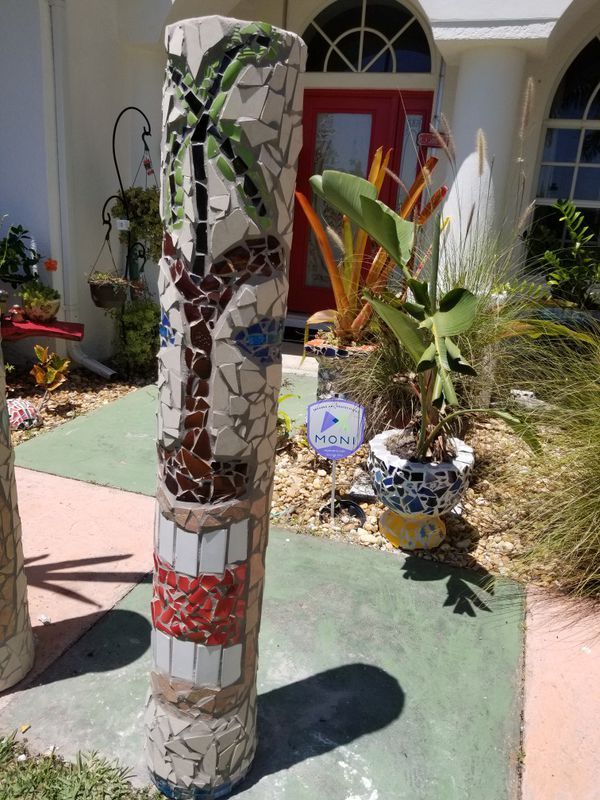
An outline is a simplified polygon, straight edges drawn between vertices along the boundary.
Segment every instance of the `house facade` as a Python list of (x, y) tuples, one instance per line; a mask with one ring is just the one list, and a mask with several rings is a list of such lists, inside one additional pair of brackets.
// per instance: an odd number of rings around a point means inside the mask
[[(62, 268), (51, 276), (62, 295), (65, 318), (86, 323), (85, 352), (99, 360), (110, 354), (113, 324), (91, 302), (86, 282), (105, 235), (100, 213), (106, 199), (118, 189), (111, 151), (113, 124), (123, 107), (141, 107), (151, 123), (150, 154), (158, 172), (165, 26), (179, 19), (215, 13), (246, 19), (260, 19), (302, 34), (308, 46), (304, 112), (304, 144), (299, 163), (298, 188), (308, 193), (308, 176), (329, 167), (365, 173), (372, 152), (380, 145), (394, 147), (392, 168), (403, 184), (388, 180), (383, 190), (386, 201), (395, 205), (415, 175), (419, 161), (432, 154), (441, 155), (435, 179), (450, 186), (444, 209), (458, 232), (464, 224), (464, 211), (481, 202), (481, 185), (485, 185), (485, 227), (501, 227), (518, 206), (536, 202), (535, 215), (552, 217), (551, 205), (558, 199), (573, 198), (595, 230), (600, 230), (600, 4), (593, 0), (433, 0), (187, 0), (3, 0), (0, 55), (2, 116), (0, 131), (0, 213), (31, 231), (41, 252), (58, 260)], [(288, 308), (299, 317), (331, 304), (327, 281), (301, 214), (296, 214)], [(132, 182), (140, 164), (142, 117), (131, 111), (119, 126), (116, 147), (125, 185)], [(442, 149), (431, 149), (430, 129), (451, 131), (454, 165), (449, 165)], [(156, 265), (147, 267), (149, 285), (155, 283)], [(486, 146), (477, 145), (478, 131), (484, 131)]]

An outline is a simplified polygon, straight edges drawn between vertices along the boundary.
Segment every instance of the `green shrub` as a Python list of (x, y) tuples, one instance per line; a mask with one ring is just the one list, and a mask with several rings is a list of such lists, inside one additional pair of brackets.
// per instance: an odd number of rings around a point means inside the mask
[(155, 378), (157, 368), (156, 357), (159, 346), (159, 333), (160, 307), (150, 298), (129, 302), (120, 310), (115, 311), (113, 315), (117, 321), (117, 330), (118, 340), (115, 360), (120, 369), (129, 375), (139, 375), (144, 377)]
[[(160, 217), (159, 206), (160, 193), (158, 187), (129, 187), (125, 192), (129, 212), (131, 244), (139, 241), (145, 244), (147, 257), (154, 262), (158, 262), (161, 256), (163, 229)], [(113, 217), (126, 219), (127, 215), (124, 202), (120, 199), (113, 204), (111, 211)], [(128, 231), (120, 231), (119, 236), (120, 241), (126, 244), (128, 240)]]

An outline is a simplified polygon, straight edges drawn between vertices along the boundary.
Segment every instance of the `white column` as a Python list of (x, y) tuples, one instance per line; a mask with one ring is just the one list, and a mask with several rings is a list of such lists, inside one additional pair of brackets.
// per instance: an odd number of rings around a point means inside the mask
[[(479, 45), (464, 51), (460, 59), (455, 100), (451, 123), (456, 152), (456, 175), (445, 206), (444, 215), (450, 217), (449, 237), (464, 244), (467, 227), (469, 244), (476, 238), (479, 243), (505, 220), (510, 198), (506, 196), (508, 179), (513, 167), (512, 160), (517, 151), (518, 129), (524, 79), (525, 51), (514, 47), (491, 44), (487, 46)], [(485, 152), (478, 152), (477, 139), (479, 128), (483, 131), (487, 145)]]

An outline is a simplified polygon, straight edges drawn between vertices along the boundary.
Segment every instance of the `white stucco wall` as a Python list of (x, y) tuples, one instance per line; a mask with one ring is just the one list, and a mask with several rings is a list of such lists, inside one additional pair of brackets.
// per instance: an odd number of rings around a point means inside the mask
[(43, 55), (38, 0), (4, 0), (2, 7), (2, 27), (11, 31), (11, 36), (3, 36), (0, 51), (0, 104), (2, 120), (0, 127), (0, 216), (8, 215), (0, 236), (4, 236), (8, 225), (24, 225), (35, 239), (39, 250), (46, 256), (51, 255), (48, 205), (47, 153), (44, 126), (45, 109), (44, 102)]
[[(111, 156), (112, 125), (119, 111), (127, 105), (139, 105), (149, 117), (154, 132), (149, 144), (156, 169), (159, 165), (160, 101), (165, 57), (163, 43), (164, 25), (177, 19), (219, 12), (242, 18), (261, 18), (301, 33), (310, 19), (327, 4), (327, 0), (307, 0), (285, 3), (279, 0), (65, 0), (66, 38), (63, 54), (67, 77), (65, 90), (66, 112), (65, 152), (67, 160), (70, 240), (64, 267), (76, 273), (76, 314), (86, 325), (85, 349), (99, 358), (111, 352), (113, 324), (90, 301), (86, 277), (104, 235), (100, 219), (101, 204), (117, 187)], [(481, 103), (474, 98), (471, 109), (460, 110), (461, 55), (474, 47), (517, 47), (524, 53), (521, 79), (513, 82), (520, 101), (527, 76), (532, 75), (536, 90), (525, 143), (526, 198), (534, 197), (540, 139), (548, 104), (562, 73), (576, 53), (600, 27), (600, 4), (595, 0), (506, 0), (501, 5), (494, 0), (411, 0), (405, 4), (416, 13), (432, 40), (433, 67), (431, 75), (397, 75), (307, 74), (307, 86), (436, 89), (441, 52), (447, 61), (442, 109), (460, 137), (461, 158), (467, 158), (477, 128), (486, 126)], [(10, 213), (11, 221), (29, 227), (45, 254), (52, 255), (52, 219), (57, 215), (48, 129), (50, 104), (43, 23), (48, 0), (3, 0), (0, 63), (3, 76), (19, 75), (19, 80), (0, 81), (0, 98), (5, 112), (0, 130), (0, 185), (2, 189), (2, 213)], [(488, 131), (490, 148), (502, 151), (504, 164), (506, 190), (499, 204), (510, 203), (519, 170), (516, 164), (518, 114), (513, 111), (509, 131), (504, 130), (502, 146), (494, 144), (498, 131)], [(140, 156), (141, 119), (129, 114), (120, 127), (118, 142), (125, 184), (129, 183)]]

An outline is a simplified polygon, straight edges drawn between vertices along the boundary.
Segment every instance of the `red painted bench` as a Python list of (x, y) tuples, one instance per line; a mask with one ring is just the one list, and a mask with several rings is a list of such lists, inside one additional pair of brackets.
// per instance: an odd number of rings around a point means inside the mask
[(83, 339), (84, 331), (84, 325), (80, 323), (62, 322), (54, 320), (46, 323), (39, 323), (28, 320), (18, 322), (6, 317), (2, 317), (0, 327), (2, 340), (7, 341), (17, 341), (24, 338), (33, 337), (47, 337), (80, 341)]

